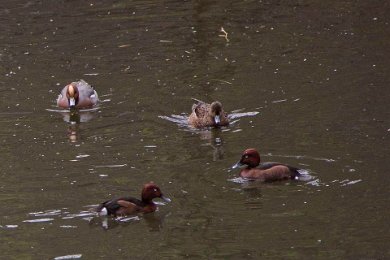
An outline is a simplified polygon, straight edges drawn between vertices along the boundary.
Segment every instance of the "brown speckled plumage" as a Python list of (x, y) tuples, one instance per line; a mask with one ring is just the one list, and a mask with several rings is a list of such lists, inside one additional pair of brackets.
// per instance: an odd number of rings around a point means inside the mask
[(199, 100), (195, 100), (198, 102), (192, 105), (192, 111), (188, 119), (189, 125), (196, 128), (213, 127), (225, 126), (229, 124), (229, 122), (226, 111), (224, 112), (222, 105), (219, 101), (215, 101), (210, 104), (204, 102)]

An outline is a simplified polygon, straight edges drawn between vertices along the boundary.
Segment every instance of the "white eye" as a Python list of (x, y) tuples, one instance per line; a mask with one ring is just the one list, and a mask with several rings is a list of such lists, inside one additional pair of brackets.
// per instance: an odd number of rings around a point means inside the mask
[(157, 192), (157, 189), (153, 189), (154, 192)]
[(245, 155), (244, 158), (247, 159), (250, 157), (247, 155)]

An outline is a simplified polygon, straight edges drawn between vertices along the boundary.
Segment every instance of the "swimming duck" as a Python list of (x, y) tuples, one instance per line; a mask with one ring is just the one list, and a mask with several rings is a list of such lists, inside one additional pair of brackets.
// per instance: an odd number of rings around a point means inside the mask
[(57, 100), (57, 106), (63, 108), (90, 108), (96, 105), (99, 101), (97, 92), (85, 81), (81, 79), (81, 81), (73, 82), (64, 87), (61, 92)]
[(189, 125), (196, 128), (213, 127), (225, 126), (229, 124), (229, 121), (227, 117), (227, 113), (223, 111), (222, 105), (219, 101), (215, 101), (210, 104), (204, 102), (196, 99), (193, 99), (198, 102), (192, 105), (192, 112), (188, 118)]
[(245, 150), (242, 155), (241, 160), (235, 164), (232, 168), (247, 166), (241, 170), (240, 175), (243, 178), (254, 179), (266, 182), (280, 181), (281, 180), (296, 179), (300, 175), (299, 171), (300, 169), (284, 164), (275, 162), (270, 162), (260, 163), (260, 156), (256, 149), (251, 148)]
[(121, 197), (105, 201), (99, 205), (96, 209), (99, 215), (112, 215), (114, 216), (129, 215), (137, 213), (149, 213), (154, 212), (157, 208), (153, 201), (154, 198), (160, 198), (170, 203), (170, 199), (164, 196), (158, 186), (152, 182), (144, 184), (141, 195), (141, 200), (131, 197)]

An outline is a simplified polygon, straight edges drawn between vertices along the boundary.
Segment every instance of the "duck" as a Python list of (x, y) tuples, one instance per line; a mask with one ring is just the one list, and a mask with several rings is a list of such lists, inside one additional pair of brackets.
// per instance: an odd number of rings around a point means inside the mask
[(241, 159), (231, 168), (242, 168), (240, 175), (242, 178), (249, 179), (258, 180), (264, 182), (272, 182), (286, 180), (292, 180), (297, 179), (300, 175), (300, 169), (284, 164), (276, 162), (268, 162), (260, 163), (260, 156), (258, 151), (254, 148), (250, 148), (245, 150), (242, 154)]
[(130, 215), (138, 213), (150, 213), (156, 211), (157, 207), (153, 200), (155, 198), (160, 198), (167, 202), (171, 201), (169, 198), (164, 196), (158, 186), (152, 182), (144, 184), (141, 194), (141, 200), (133, 197), (122, 197), (111, 199), (101, 203), (96, 209), (99, 216), (103, 216), (112, 215), (115, 217), (119, 216)]
[(71, 83), (65, 86), (62, 90), (57, 99), (57, 106), (61, 108), (67, 109), (74, 108), (91, 108), (98, 104), (99, 100), (97, 92), (93, 88), (92, 86), (82, 79)]
[(229, 120), (226, 112), (224, 112), (221, 102), (215, 101), (210, 104), (197, 99), (192, 99), (198, 102), (193, 104), (191, 113), (188, 118), (188, 124), (195, 128), (216, 127), (225, 126), (229, 125)]

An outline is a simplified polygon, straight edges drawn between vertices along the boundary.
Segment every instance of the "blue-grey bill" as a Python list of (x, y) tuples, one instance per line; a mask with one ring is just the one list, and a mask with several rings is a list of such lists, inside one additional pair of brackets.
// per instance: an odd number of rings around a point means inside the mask
[(218, 115), (217, 114), (214, 118), (216, 124), (220, 124), (221, 120), (220, 121), (220, 116)]
[(75, 99), (74, 98), (70, 98), (69, 101), (69, 105), (70, 107), (74, 107), (75, 105)]
[(232, 166), (232, 170), (233, 169), (239, 168), (243, 166), (244, 165), (239, 162), (238, 162)]
[(171, 202), (171, 199), (162, 195), (161, 198), (162, 199), (167, 202)]

